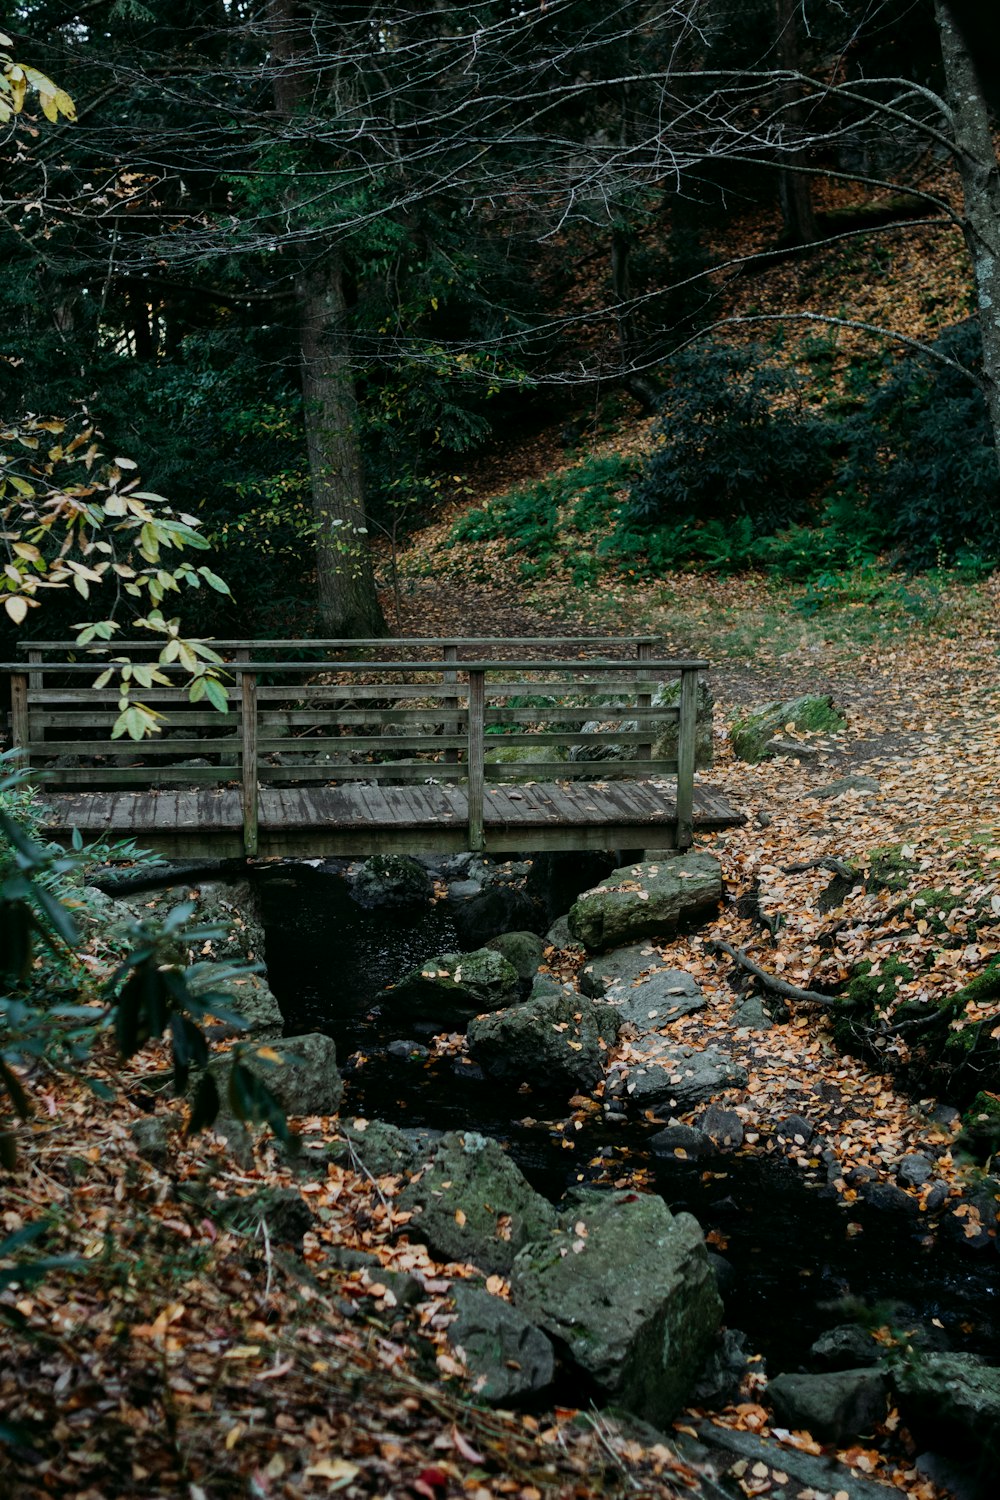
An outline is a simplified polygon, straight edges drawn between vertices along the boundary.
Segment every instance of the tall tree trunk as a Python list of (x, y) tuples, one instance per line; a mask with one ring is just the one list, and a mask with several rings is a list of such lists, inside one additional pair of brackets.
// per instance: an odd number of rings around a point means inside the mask
[[(331, 637), (381, 636), (387, 632), (376, 589), (367, 529), (356, 397), (348, 347), (342, 261), (337, 250), (329, 248), (294, 279), (307, 447), (316, 542), (318, 606), (322, 629)], [(295, 0), (270, 0), (268, 16), (272, 29), (272, 58), (275, 65), (274, 95), (277, 112), (291, 118), (298, 112), (311, 82), (296, 62), (298, 36), (309, 31)]]
[(344, 336), (345, 306), (340, 258), (329, 252), (316, 268), (299, 276), (296, 283), (306, 433), (316, 533), (319, 608), (323, 629), (334, 637), (377, 636), (387, 631), (375, 588), (366, 524), (355, 393)]
[(964, 233), (972, 263), (982, 341), (984, 390), (994, 439), (997, 462), (1000, 466), (1000, 171), (986, 102), (974, 61), (951, 4), (944, 0), (935, 0), (935, 15), (940, 34), (947, 100), (953, 115), (953, 130), (964, 201)]
[[(779, 197), (786, 237), (793, 244), (809, 244), (817, 239), (817, 229), (812, 202), (809, 176), (792, 168), (778, 168)], [(779, 66), (790, 71), (798, 71), (801, 63), (798, 28), (798, 0), (775, 0), (777, 51)], [(802, 126), (803, 116), (801, 104), (796, 102), (796, 91), (791, 88), (785, 92), (789, 104), (784, 112), (784, 119), (793, 131), (798, 132)], [(800, 153), (793, 153), (791, 161), (801, 160)]]

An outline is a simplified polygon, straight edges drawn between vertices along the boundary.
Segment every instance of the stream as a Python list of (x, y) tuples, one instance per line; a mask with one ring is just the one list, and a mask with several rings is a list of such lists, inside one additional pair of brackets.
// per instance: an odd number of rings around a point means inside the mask
[(270, 985), (280, 1004), (289, 1036), (317, 1029), (334, 1037), (346, 1084), (344, 1114), (383, 1119), (405, 1128), (472, 1129), (501, 1140), (532, 1184), (554, 1201), (573, 1187), (643, 1176), (674, 1210), (691, 1211), (732, 1268), (724, 1290), (728, 1323), (744, 1331), (772, 1374), (804, 1365), (810, 1344), (826, 1329), (854, 1320), (897, 1328), (937, 1321), (952, 1348), (972, 1350), (1000, 1363), (1000, 1288), (994, 1252), (974, 1254), (944, 1239), (928, 1237), (926, 1220), (901, 1219), (858, 1202), (846, 1207), (826, 1185), (825, 1168), (811, 1176), (780, 1158), (735, 1154), (713, 1158), (709, 1168), (652, 1154), (645, 1144), (655, 1127), (639, 1121), (613, 1126), (596, 1113), (576, 1128), (562, 1099), (543, 1101), (536, 1095), (491, 1085), (472, 1064), (461, 1060), (398, 1057), (385, 1052), (390, 1041), (412, 1037), (378, 1001), (381, 990), (430, 957), (459, 948), (447, 902), (417, 911), (367, 910), (353, 901), (341, 865), (331, 861), (323, 867), (283, 865), (260, 880)]

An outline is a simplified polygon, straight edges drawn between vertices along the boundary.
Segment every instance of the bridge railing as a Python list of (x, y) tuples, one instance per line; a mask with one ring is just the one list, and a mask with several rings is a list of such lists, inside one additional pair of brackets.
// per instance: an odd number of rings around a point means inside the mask
[(162, 716), (162, 733), (137, 743), (109, 737), (119, 709), (116, 690), (92, 685), (106, 663), (69, 659), (55, 651), (3, 669), (11, 676), (12, 740), (31, 766), (48, 770), (47, 784), (56, 789), (152, 790), (240, 785), (246, 852), (257, 851), (261, 787), (353, 782), (363, 797), (365, 783), (418, 786), (432, 781), (465, 783), (470, 847), (482, 846), (485, 787), (489, 782), (603, 780), (618, 777), (676, 777), (677, 844), (691, 843), (698, 684), (704, 661), (656, 658), (648, 637), (608, 643), (636, 656), (485, 659), (492, 642), (451, 641), (428, 659), (414, 660), (410, 647), (428, 648), (428, 641), (377, 643), (399, 654), (378, 660), (250, 660), (247, 643), (232, 643), (240, 658), (226, 662), (227, 714), (189, 701), (176, 673), (176, 684), (143, 690), (142, 701)]

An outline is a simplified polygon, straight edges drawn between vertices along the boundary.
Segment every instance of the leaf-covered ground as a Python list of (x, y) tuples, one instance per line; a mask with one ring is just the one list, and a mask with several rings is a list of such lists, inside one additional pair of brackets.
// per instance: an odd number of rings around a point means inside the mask
[[(437, 1266), (407, 1238), (393, 1179), (372, 1180), (357, 1163), (332, 1164), (323, 1175), (296, 1176), (264, 1141), (242, 1160), (214, 1136), (175, 1146), (159, 1168), (137, 1157), (129, 1129), (151, 1103), (139, 1073), (128, 1075), (110, 1108), (63, 1078), (42, 1084), (41, 1109), (23, 1133), (23, 1170), (2, 1180), (3, 1231), (52, 1215), (44, 1252), (82, 1255), (87, 1268), (4, 1293), (0, 1378), (0, 1419), (6, 1426), (4, 1493), (12, 1496), (297, 1495), (518, 1496), (699, 1493), (699, 1479), (662, 1443), (644, 1447), (591, 1415), (512, 1416), (476, 1410), (445, 1337), (447, 1280), (470, 1268)], [(725, 651), (715, 673), (717, 765), (704, 775), (747, 815), (745, 824), (706, 841), (723, 859), (727, 898), (716, 923), (661, 950), (702, 982), (711, 1005), (674, 1028), (682, 1041), (720, 1043), (746, 1064), (750, 1085), (726, 1097), (745, 1122), (745, 1152), (790, 1151), (805, 1175), (831, 1180), (845, 1201), (845, 1234), (860, 1232), (849, 1214), (859, 1166), (891, 1182), (903, 1154), (929, 1152), (949, 1196), (933, 1218), (954, 1217), (959, 1237), (996, 1236), (965, 1196), (971, 1169), (950, 1151), (956, 1126), (931, 1119), (932, 1100), (908, 1098), (890, 1074), (845, 1055), (832, 1038), (824, 1006), (791, 1001), (788, 1020), (764, 1032), (734, 1026), (734, 1009), (749, 977), (708, 943), (721, 938), (796, 987), (835, 991), (857, 961), (904, 958), (914, 977), (900, 985), (897, 1000), (948, 997), (976, 976), (996, 953), (1000, 830), (994, 795), (999, 782), (996, 583), (970, 590), (941, 585), (919, 617), (890, 597), (881, 623), (877, 601), (826, 601), (816, 613), (796, 611), (794, 594), (751, 579), (715, 583), (684, 576), (641, 591), (624, 588), (596, 622), (584, 597), (575, 612), (558, 586), (528, 607), (496, 585), (475, 596), (437, 585), (433, 618), (421, 593), (410, 628), (497, 634), (584, 628), (662, 628), (673, 646)], [(843, 733), (802, 739), (800, 752), (754, 767), (733, 760), (724, 728), (737, 709), (808, 689), (830, 692), (849, 718)], [(263, 1229), (217, 1222), (216, 1198), (254, 1196), (265, 1185), (293, 1187), (315, 1216), (298, 1253)], [(880, 1443), (844, 1455), (854, 1469), (925, 1498), (936, 1492), (908, 1466), (906, 1437), (892, 1416)], [(892, 892), (858, 881), (825, 912), (818, 899), (833, 877), (818, 859), (863, 864), (873, 850), (891, 844), (905, 861), (904, 886)], [(766, 1431), (767, 1412), (752, 1384), (742, 1402), (714, 1420)], [(822, 800), (808, 794), (849, 771), (874, 777), (879, 787)], [(782, 1147), (774, 1126), (791, 1112), (807, 1117), (817, 1137)], [(380, 1267), (344, 1268), (344, 1247), (374, 1253)], [(336, 1120), (303, 1121), (307, 1141), (336, 1136)], [(928, 889), (944, 894), (929, 918), (913, 900)], [(904, 1058), (906, 1033), (888, 1036), (885, 1050)], [(789, 1445), (815, 1449), (809, 1435), (786, 1435)], [(926, 1191), (906, 1188), (922, 1214)], [(956, 1027), (984, 1020), (971, 1010)]]

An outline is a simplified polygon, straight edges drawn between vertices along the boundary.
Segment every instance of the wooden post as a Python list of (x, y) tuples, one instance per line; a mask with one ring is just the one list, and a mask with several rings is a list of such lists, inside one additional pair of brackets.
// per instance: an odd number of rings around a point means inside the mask
[[(41, 690), (43, 684), (43, 674), (41, 670), (29, 671), (29, 688), (33, 691)], [(27, 656), (29, 664), (41, 669), (43, 661), (43, 652), (38, 649), (28, 649)]]
[(484, 828), (484, 783), (485, 779), (484, 748), (485, 670), (470, 669), (468, 673), (468, 717), (467, 794), (469, 849), (480, 853), (485, 847)]
[(682, 670), (678, 731), (678, 756), (676, 809), (677, 823), (677, 847), (682, 850), (690, 847), (693, 839), (693, 802), (698, 700), (698, 672), (695, 667)]
[[(637, 728), (641, 731), (651, 727), (651, 720), (642, 716), (642, 709), (649, 709), (651, 705), (651, 694), (639, 694), (637, 698), (637, 708), (639, 712), (637, 723)], [(643, 662), (650, 660), (652, 655), (652, 645), (648, 642), (640, 642), (637, 647), (637, 659), (640, 664), (639, 671), (641, 676)], [(653, 746), (651, 742), (639, 744), (636, 748), (636, 757), (639, 764), (644, 759), (652, 761), (653, 755)]]
[(256, 703), (257, 691), (256, 674), (252, 671), (245, 670), (241, 673), (242, 735), (242, 792), (244, 856), (249, 857), (256, 856), (258, 847), (258, 781), (257, 720)]
[(30, 735), (28, 704), (28, 690), (29, 678), (27, 673), (14, 673), (11, 677), (11, 713), (12, 747), (22, 752), (22, 766), (29, 765)]
[[(459, 731), (459, 725), (457, 720), (451, 720), (446, 717), (443, 722), (442, 732), (446, 735), (456, 735)], [(443, 657), (445, 661), (452, 662), (457, 660), (458, 648), (454, 645), (446, 645), (443, 650)], [(444, 750), (444, 763), (456, 764), (459, 759), (459, 751), (456, 747)], [(444, 710), (458, 710), (458, 698), (449, 696), (442, 699), (442, 706)], [(458, 678), (457, 673), (452, 670), (446, 670), (443, 675), (445, 684), (457, 684)]]

